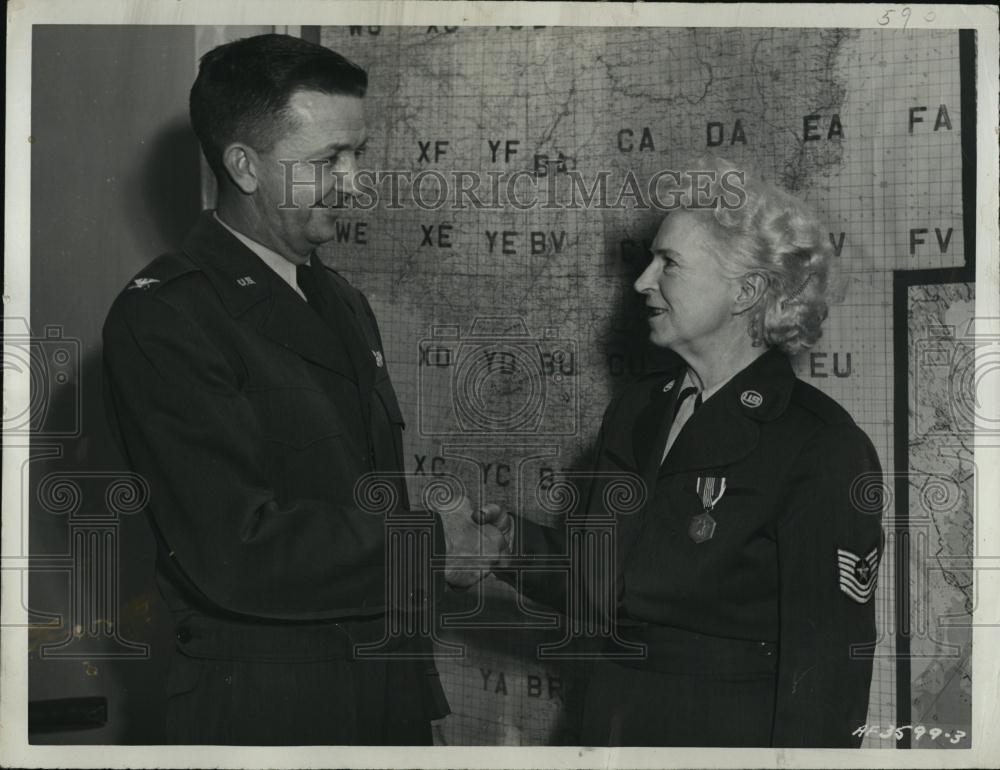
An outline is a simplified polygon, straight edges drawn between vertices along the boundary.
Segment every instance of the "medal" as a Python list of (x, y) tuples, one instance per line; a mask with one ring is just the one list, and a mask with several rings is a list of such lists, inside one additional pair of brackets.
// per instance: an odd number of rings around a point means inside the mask
[(692, 540), (696, 543), (702, 543), (712, 538), (717, 524), (711, 513), (714, 507), (724, 494), (726, 485), (726, 477), (699, 477), (697, 481), (696, 490), (701, 499), (703, 512), (692, 517), (688, 532)]
[(689, 535), (695, 543), (701, 543), (711, 538), (714, 534), (716, 523), (715, 519), (708, 513), (706, 512), (692, 517), (689, 529)]

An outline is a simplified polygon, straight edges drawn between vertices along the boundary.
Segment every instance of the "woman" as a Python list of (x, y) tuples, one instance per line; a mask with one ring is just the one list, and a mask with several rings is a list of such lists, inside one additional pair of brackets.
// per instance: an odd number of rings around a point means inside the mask
[[(746, 174), (743, 195), (733, 196), (735, 166), (704, 157), (693, 168), (715, 172), (714, 207), (670, 212), (655, 237), (650, 265), (634, 284), (648, 310), (651, 343), (675, 351), (685, 363), (680, 369), (646, 378), (625, 390), (607, 409), (600, 434), (595, 478), (632, 473), (645, 482), (646, 500), (637, 513), (617, 516), (617, 582), (609, 596), (617, 597), (617, 656), (596, 664), (584, 707), (582, 741), (596, 745), (780, 746), (857, 746), (866, 717), (875, 631), (874, 591), (882, 541), (879, 502), (863, 492), (880, 484), (880, 464), (871, 443), (845, 410), (817, 389), (797, 379), (787, 358), (817, 341), (834, 286), (829, 238), (802, 203), (770, 184)], [(560, 549), (554, 532), (520, 519), (516, 528), (519, 552), (528, 555)], [(532, 597), (551, 600), (552, 576), (498, 574)], [(606, 516), (603, 490), (593, 488), (585, 509), (590, 516)], [(637, 644), (646, 645), (642, 658), (620, 657)]]

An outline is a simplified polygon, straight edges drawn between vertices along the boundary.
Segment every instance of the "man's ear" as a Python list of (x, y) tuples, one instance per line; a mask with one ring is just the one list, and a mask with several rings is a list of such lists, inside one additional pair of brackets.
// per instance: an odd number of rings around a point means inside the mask
[(240, 143), (233, 143), (226, 147), (222, 156), (223, 164), (230, 179), (243, 193), (249, 195), (257, 191), (259, 183), (257, 174), (259, 167), (259, 159), (256, 152), (250, 146)]
[(738, 315), (747, 312), (757, 305), (763, 299), (768, 287), (768, 279), (763, 273), (751, 272), (742, 277), (739, 282), (737, 294), (734, 303), (734, 314)]

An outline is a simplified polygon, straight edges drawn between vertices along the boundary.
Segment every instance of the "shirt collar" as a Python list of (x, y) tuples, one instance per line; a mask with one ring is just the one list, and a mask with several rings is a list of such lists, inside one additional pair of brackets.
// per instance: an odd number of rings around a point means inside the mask
[(711, 388), (702, 390), (699, 383), (695, 377), (690, 367), (686, 372), (681, 388), (681, 392), (688, 387), (693, 387), (699, 391), (703, 403), (728, 383), (737, 373), (734, 373), (724, 380), (718, 383)]
[[(231, 233), (244, 245), (254, 253), (286, 283), (294, 290), (301, 295), (302, 293), (297, 284), (297, 278), (296, 265), (291, 262), (273, 250), (250, 238), (232, 227), (219, 217), (217, 211), (213, 211), (213, 218)], [(308, 259), (306, 264), (310, 264)]]

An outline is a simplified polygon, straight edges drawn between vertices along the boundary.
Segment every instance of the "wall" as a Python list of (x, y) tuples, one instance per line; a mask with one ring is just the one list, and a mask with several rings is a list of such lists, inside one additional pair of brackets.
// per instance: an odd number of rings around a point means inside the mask
[[(96, 695), (109, 697), (109, 722), (104, 729), (31, 735), (36, 742), (144, 742), (159, 723), (157, 689), (171, 633), (152, 581), (154, 542), (141, 515), (110, 516), (104, 496), (124, 468), (106, 426), (101, 399), (100, 332), (108, 307), (131, 276), (158, 254), (177, 247), (200, 208), (198, 147), (187, 120), (187, 95), (196, 70), (195, 33), (192, 27), (35, 26), (33, 39), (31, 175), (31, 328), (37, 335), (47, 326), (56, 326), (74, 360), (62, 366), (63, 382), (53, 382), (47, 429), (53, 431), (77, 425), (77, 436), (33, 439), (30, 493), (31, 553), (54, 565), (53, 571), (33, 573), (28, 603), (33, 612), (30, 670), (30, 700)], [(112, 575), (116, 549), (119, 578), (103, 589), (118, 596), (101, 610), (101, 624), (82, 627), (72, 645), (64, 645), (75, 617), (68, 596), (88, 601), (88, 590), (106, 573)], [(78, 503), (70, 505), (53, 482), (75, 480), (81, 492)], [(75, 540), (77, 560), (84, 569), (71, 586), (67, 581)], [(107, 534), (96, 555), (86, 534)], [(42, 457), (46, 446), (62, 453), (61, 457)]]

